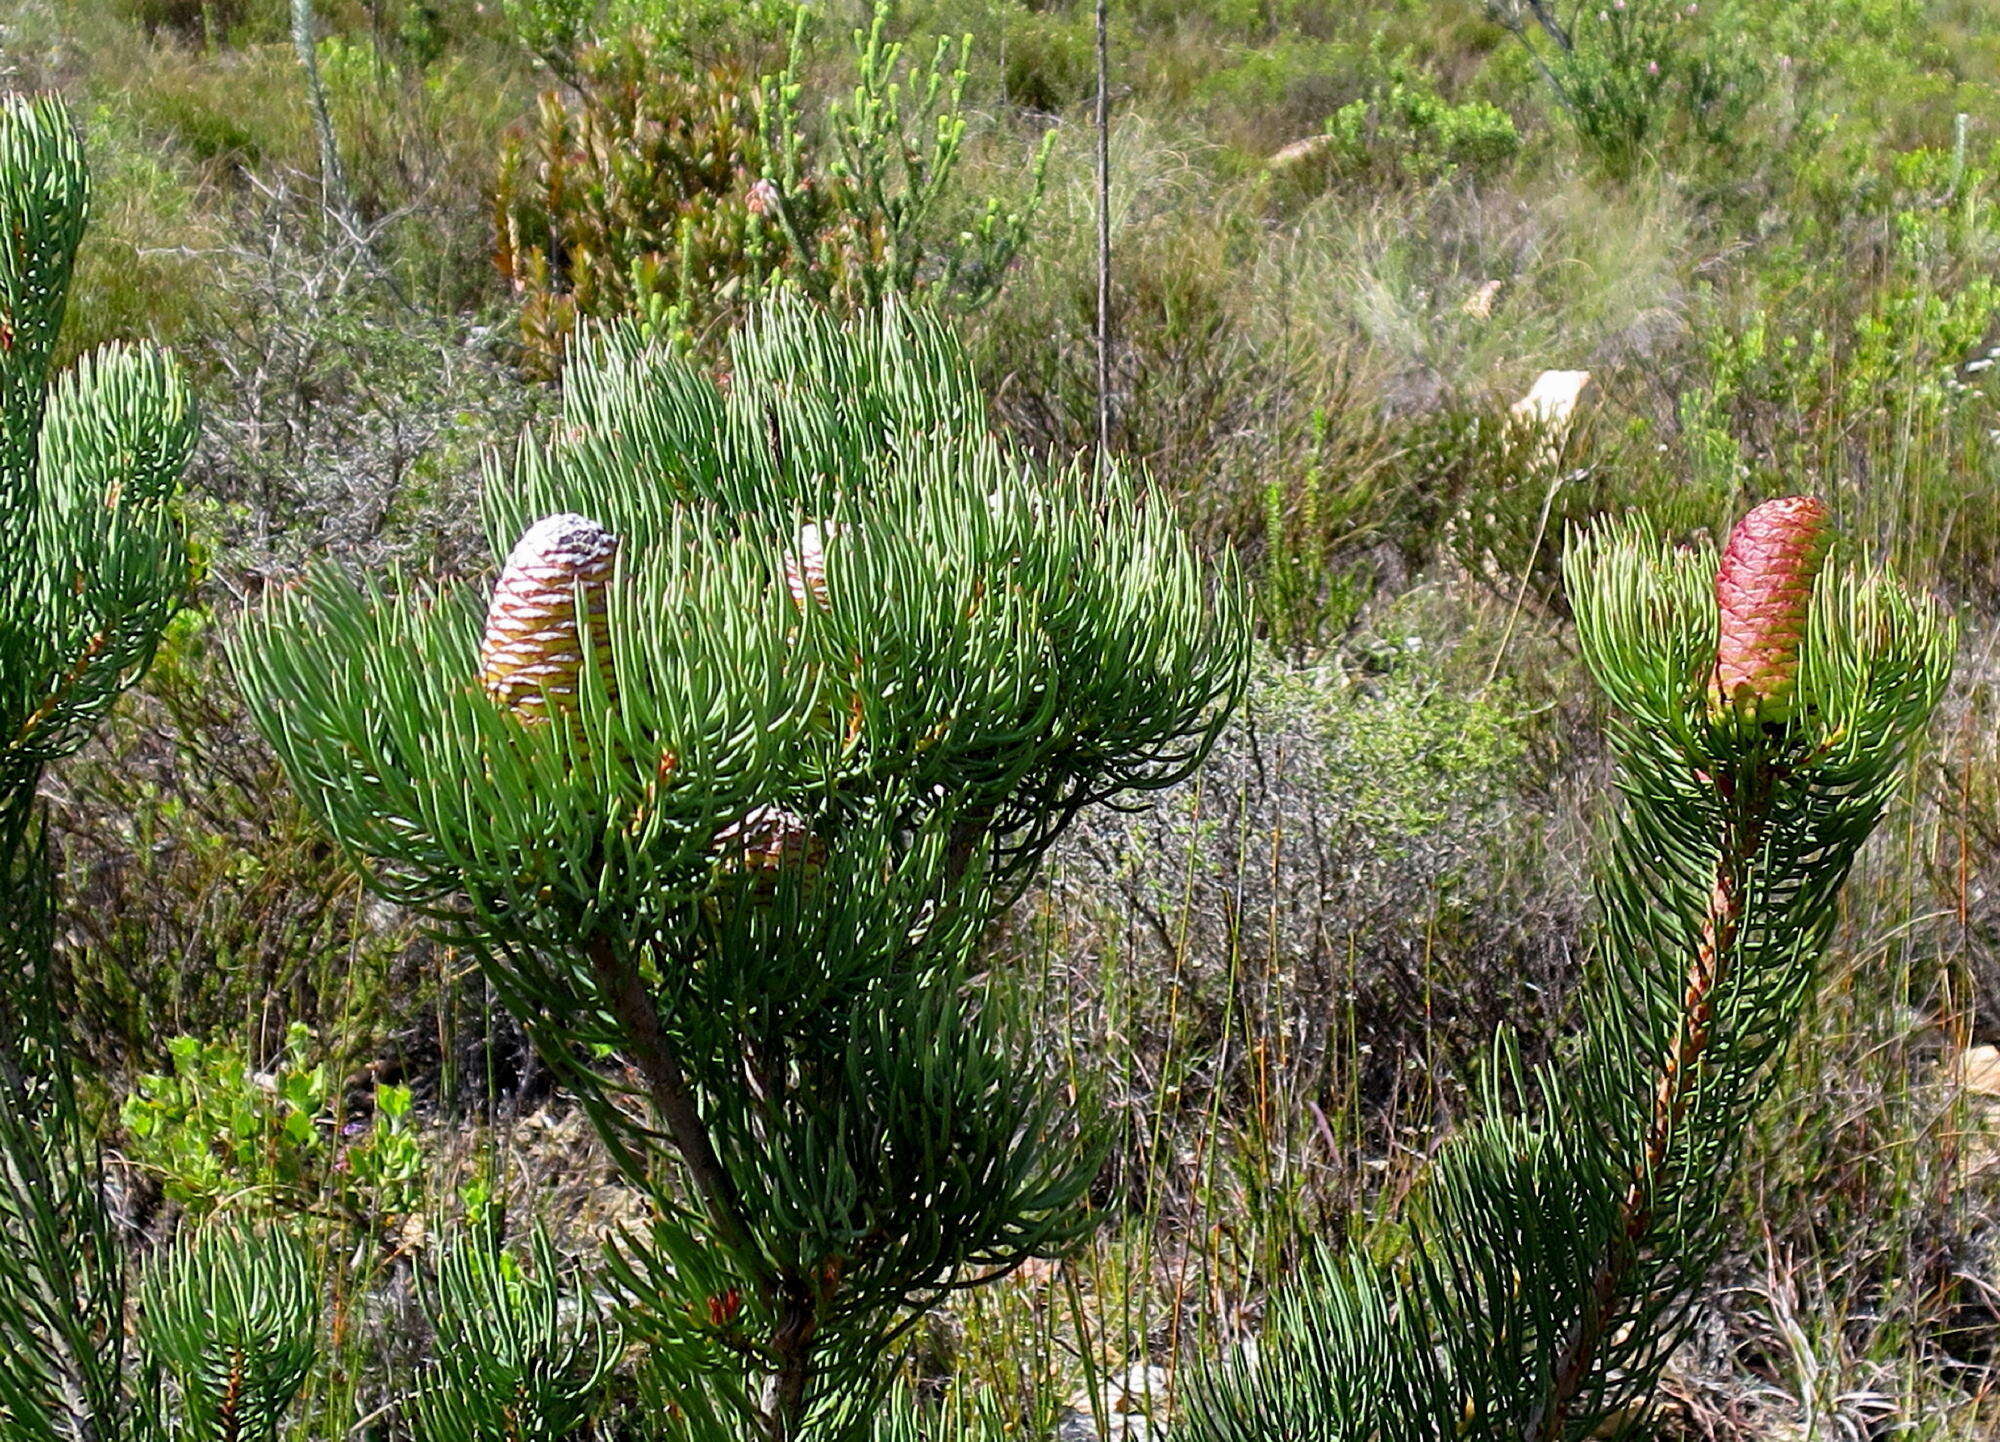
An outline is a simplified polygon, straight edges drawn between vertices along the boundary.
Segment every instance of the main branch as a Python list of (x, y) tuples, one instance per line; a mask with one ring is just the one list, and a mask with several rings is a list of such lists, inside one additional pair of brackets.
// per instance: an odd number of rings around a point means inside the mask
[(645, 1080), (651, 1106), (683, 1162), (720, 1240), (756, 1271), (778, 1316), (768, 1348), (774, 1375), (766, 1396), (763, 1430), (770, 1442), (793, 1442), (802, 1424), (811, 1375), (819, 1315), (812, 1288), (789, 1269), (773, 1269), (758, 1251), (746, 1228), (735, 1183), (719, 1158), (683, 1072), (661, 1028), (654, 1003), (633, 961), (620, 955), (608, 937), (598, 932), (585, 945), (597, 982), (619, 1024), (627, 1056)]
[(762, 1267), (744, 1225), (735, 1184), (722, 1164), (678, 1062), (663, 1033), (653, 1001), (632, 961), (619, 955), (609, 938), (600, 933), (591, 936), (585, 946), (598, 984), (619, 1024), (629, 1058), (646, 1082), (651, 1105), (683, 1161), (719, 1236), (738, 1254)]
[(1698, 944), (1688, 966), (1675, 1034), (1656, 1078), (1650, 1120), (1619, 1211), (1619, 1225), (1592, 1275), (1588, 1300), (1556, 1361), (1550, 1391), (1523, 1431), (1524, 1442), (1552, 1442), (1562, 1436), (1569, 1414), (1598, 1353), (1613, 1306), (1641, 1254), (1655, 1215), (1658, 1181), (1691, 1102), (1712, 1039), (1715, 995), (1727, 979), (1742, 929), (1749, 872), (1762, 845), (1770, 804), (1768, 761), (1751, 761), (1740, 785), (1725, 775), (1716, 782), (1725, 806), (1722, 843)]

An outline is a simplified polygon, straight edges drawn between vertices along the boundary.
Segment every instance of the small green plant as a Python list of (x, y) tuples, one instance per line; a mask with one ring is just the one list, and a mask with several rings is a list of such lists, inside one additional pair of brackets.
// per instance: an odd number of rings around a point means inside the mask
[(164, 1368), (172, 1383), (169, 1436), (176, 1442), (272, 1442), (318, 1356), (318, 1278), (306, 1244), (294, 1233), (208, 1227), (185, 1239), (148, 1273), (140, 1289), (137, 1330), (148, 1359)]
[(428, 1375), (415, 1388), (418, 1442), (568, 1442), (603, 1401), (604, 1383), (617, 1353), (617, 1330), (601, 1316), (586, 1284), (565, 1276), (544, 1231), (535, 1232), (528, 1259), (500, 1248), (483, 1232), (459, 1238), (441, 1251), (423, 1291), (423, 1306), (435, 1339)]
[(1365, 95), (1340, 108), (1328, 121), (1326, 133), (1331, 139), (1330, 158), (1337, 172), (1350, 176), (1425, 183), (1489, 169), (1511, 158), (1520, 148), (1520, 137), (1511, 118), (1492, 103), (1476, 99), (1453, 103), (1440, 96), (1433, 78), (1406, 63), (1398, 63)]
[(602, 0), (502, 0), (501, 12), (514, 43), (568, 83), (574, 75), (575, 58), (591, 40), (603, 6)]
[[(904, 44), (886, 40), (889, 0), (876, 0), (871, 25), (854, 33), (858, 77), (851, 95), (829, 105), (816, 147), (800, 115), (804, 15), (792, 49), (792, 67), (766, 85), (762, 96), (764, 135), (774, 162), (763, 191), (792, 251), (794, 277), (815, 299), (876, 307), (888, 298), (923, 296), (936, 303), (973, 311), (993, 300), (1027, 241), (1044, 192), (1054, 133), (1046, 135), (1032, 167), (1029, 195), (1017, 206), (995, 197), (970, 215), (962, 214), (954, 186), (968, 127), (963, 105), (972, 41), (965, 35), (954, 53), (941, 39), (927, 62), (906, 55)], [(810, 191), (830, 184), (817, 230), (813, 225)], [(824, 177), (814, 175), (814, 156), (824, 153)]]
[(1744, 19), (1724, 0), (1582, 0), (1566, 6), (1554, 0), (1487, 0), (1488, 12), (1527, 48), (1561, 112), (1579, 139), (1613, 175), (1629, 175), (1673, 141), (1684, 140), (1709, 151), (1725, 151), (1736, 143), (1744, 119), (1769, 79), (1747, 36)]
[(890, 297), (924, 296), (966, 310), (991, 301), (1028, 238), (1045, 180), (1047, 144), (1034, 162), (1029, 199), (1015, 207), (995, 198), (969, 216), (954, 184), (968, 126), (963, 107), (969, 39), (955, 54), (941, 44), (927, 64), (906, 61), (903, 46), (885, 41), (886, 7), (855, 38), (858, 81), (851, 95), (812, 120), (802, 114), (801, 66), (814, 56), (803, 10), (793, 33), (790, 67), (774, 78), (756, 79), (736, 60), (692, 64), (654, 30), (644, 28), (575, 51), (567, 91), (542, 95), (534, 118), (503, 154), (494, 197), (497, 264), (522, 301), (521, 331), (530, 370), (552, 376), (581, 320), (637, 317), (653, 334), (712, 343), (772, 289), (782, 285), (845, 308), (874, 308)]
[(388, 1230), (419, 1205), (424, 1158), (412, 1128), (410, 1091), (405, 1087), (376, 1083), (370, 1116), (350, 1119), (340, 1116), (342, 1099), (329, 1080), (326, 1062), (311, 1060), (314, 1038), (304, 1026), (291, 1026), (283, 1052), (266, 1072), (253, 1074), (241, 1049), (226, 1042), (207, 1043), (183, 1035), (168, 1043), (172, 1072), (143, 1075), (120, 1111), (131, 1160), (159, 1177), (166, 1199), (199, 1216), (221, 1208), (324, 1211), (372, 1231)]

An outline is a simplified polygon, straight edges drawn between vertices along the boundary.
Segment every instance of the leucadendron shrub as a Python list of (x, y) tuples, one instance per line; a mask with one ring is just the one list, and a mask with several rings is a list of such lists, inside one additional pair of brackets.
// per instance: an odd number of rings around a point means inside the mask
[(853, 31), (854, 90), (821, 103), (809, 94), (804, 75), (820, 56), (803, 12), (792, 30), (788, 65), (766, 76), (734, 56), (694, 62), (669, 28), (645, 26), (568, 51), (563, 88), (548, 90), (503, 150), (494, 192), (495, 258), (518, 301), (525, 368), (552, 377), (581, 321), (635, 318), (655, 332), (713, 351), (736, 323), (780, 288), (835, 308), (866, 311), (898, 297), (959, 310), (977, 310), (998, 294), (1031, 233), (1054, 137), (1051, 131), (1030, 163), (1023, 198), (973, 197), (958, 182), (970, 122), (965, 100), (972, 38), (913, 51), (887, 36), (888, 6), (877, 4), (868, 27)]
[(369, 867), (374, 883), (470, 951), (655, 1207), (651, 1228), (622, 1238), (609, 1259), (648, 1395), (696, 1436), (844, 1436), (869, 1424), (895, 1340), (932, 1302), (1070, 1244), (1098, 1155), (1087, 1113), (1026, 1059), (1005, 989), (979, 980), (981, 934), (1075, 815), (1104, 799), (1173, 784), (1202, 759), (1243, 684), (1247, 633), (1236, 579), (1199, 561), (1158, 495), (1119, 471), (1038, 467), (994, 438), (966, 358), (937, 322), (893, 307), (848, 323), (792, 303), (761, 313), (730, 345), (721, 381), (632, 330), (590, 332), (568, 369), (561, 421), (491, 468), (484, 502), (498, 580), (434, 592), (395, 577), (318, 573), (250, 618), (233, 652), (252, 712), (308, 805)]

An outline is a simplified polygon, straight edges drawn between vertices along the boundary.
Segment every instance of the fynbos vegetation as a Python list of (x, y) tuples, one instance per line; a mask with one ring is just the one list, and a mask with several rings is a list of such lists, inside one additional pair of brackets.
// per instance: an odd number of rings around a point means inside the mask
[(121, 0), (16, 6), (0, 46), (0, 1442), (1348, 1442), (1456, 1438), (1986, 1438), (2000, 1426), (2000, 678), (1990, 644), (2000, 606), (2000, 22), (1980, 8), (1897, 0), (1412, 0), (1316, 5), (1064, 0)]

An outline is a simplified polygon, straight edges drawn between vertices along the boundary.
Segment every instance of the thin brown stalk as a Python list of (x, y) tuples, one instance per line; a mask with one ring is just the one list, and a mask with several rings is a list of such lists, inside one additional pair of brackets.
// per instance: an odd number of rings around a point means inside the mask
[(93, 636), (71, 667), (32, 714), (23, 721), (14, 738), (13, 749), (23, 750), (33, 738), (35, 732), (51, 718), (83, 679), (92, 664), (108, 647), (111, 638), (108, 631), (101, 631)]
[(661, 1029), (653, 1002), (631, 960), (620, 956), (608, 938), (598, 933), (585, 946), (598, 982), (620, 1026), (628, 1056), (646, 1082), (651, 1105), (683, 1161), (712, 1221), (723, 1240), (745, 1257), (753, 1257), (734, 1184), (720, 1160), (678, 1062)]

